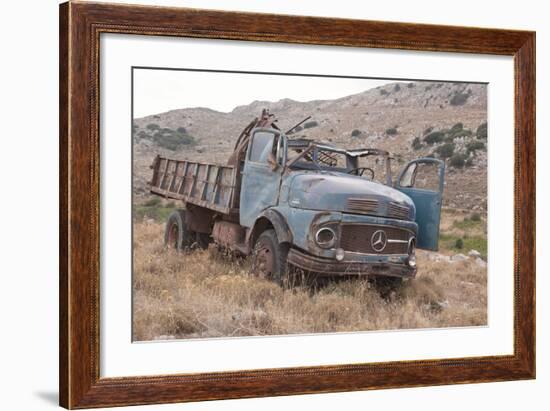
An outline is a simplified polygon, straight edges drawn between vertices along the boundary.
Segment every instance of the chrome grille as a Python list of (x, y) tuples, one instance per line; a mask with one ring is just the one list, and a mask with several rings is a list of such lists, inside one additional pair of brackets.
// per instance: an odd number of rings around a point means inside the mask
[(392, 218), (403, 219), (408, 219), (409, 217), (410, 210), (408, 206), (404, 206), (393, 202), (388, 203), (388, 217)]
[(379, 204), (378, 200), (374, 199), (360, 198), (349, 198), (347, 201), (347, 210), (352, 213), (369, 214), (376, 214)]
[[(344, 224), (342, 227), (342, 232), (340, 240), (340, 247), (346, 251), (359, 253), (374, 254), (406, 254), (408, 251), (408, 240), (412, 234), (406, 230), (394, 227), (386, 226), (380, 226), (353, 224)], [(386, 247), (380, 252), (375, 251), (371, 245), (371, 239), (373, 235), (378, 230), (384, 230), (388, 241)]]

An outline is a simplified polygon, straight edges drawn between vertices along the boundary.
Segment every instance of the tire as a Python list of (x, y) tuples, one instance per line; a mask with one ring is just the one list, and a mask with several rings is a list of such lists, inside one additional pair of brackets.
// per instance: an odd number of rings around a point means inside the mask
[(255, 243), (252, 257), (252, 273), (256, 276), (272, 280), (282, 285), (284, 284), (287, 274), (287, 258), (289, 249), (289, 245), (285, 243), (279, 243), (275, 230), (269, 228), (259, 236)]
[(185, 210), (175, 210), (170, 215), (167, 220), (165, 228), (164, 241), (165, 247), (180, 250), (184, 250), (190, 247), (193, 243), (193, 233), (187, 229), (185, 222)]

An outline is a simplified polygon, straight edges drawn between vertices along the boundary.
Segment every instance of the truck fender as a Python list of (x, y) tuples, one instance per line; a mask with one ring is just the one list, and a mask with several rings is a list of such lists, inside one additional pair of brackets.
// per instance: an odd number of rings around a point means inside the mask
[(248, 231), (247, 239), (247, 243), (251, 249), (252, 248), (258, 236), (270, 226), (273, 227), (277, 235), (278, 242), (281, 243), (287, 242), (292, 244), (293, 238), (292, 233), (284, 217), (277, 211), (270, 209), (260, 214), (257, 218), (251, 230)]

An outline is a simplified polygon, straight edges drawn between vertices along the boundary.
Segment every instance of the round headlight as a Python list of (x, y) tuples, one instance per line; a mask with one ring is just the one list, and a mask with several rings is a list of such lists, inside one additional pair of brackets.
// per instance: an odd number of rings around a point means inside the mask
[(315, 236), (315, 240), (318, 245), (323, 248), (330, 248), (334, 246), (336, 241), (336, 235), (333, 229), (327, 227), (323, 227), (317, 231)]

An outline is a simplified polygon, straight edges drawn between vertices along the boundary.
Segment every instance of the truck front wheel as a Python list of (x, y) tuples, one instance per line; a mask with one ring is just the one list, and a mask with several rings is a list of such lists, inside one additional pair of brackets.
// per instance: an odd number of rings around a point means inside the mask
[(287, 259), (289, 248), (288, 244), (284, 243), (279, 243), (275, 230), (270, 229), (263, 232), (258, 238), (255, 243), (252, 257), (252, 273), (260, 277), (270, 279), (283, 285), (287, 272)]
[(183, 250), (191, 246), (193, 233), (188, 230), (185, 221), (185, 210), (175, 210), (170, 215), (166, 223), (164, 239), (164, 243), (166, 247), (178, 250)]

